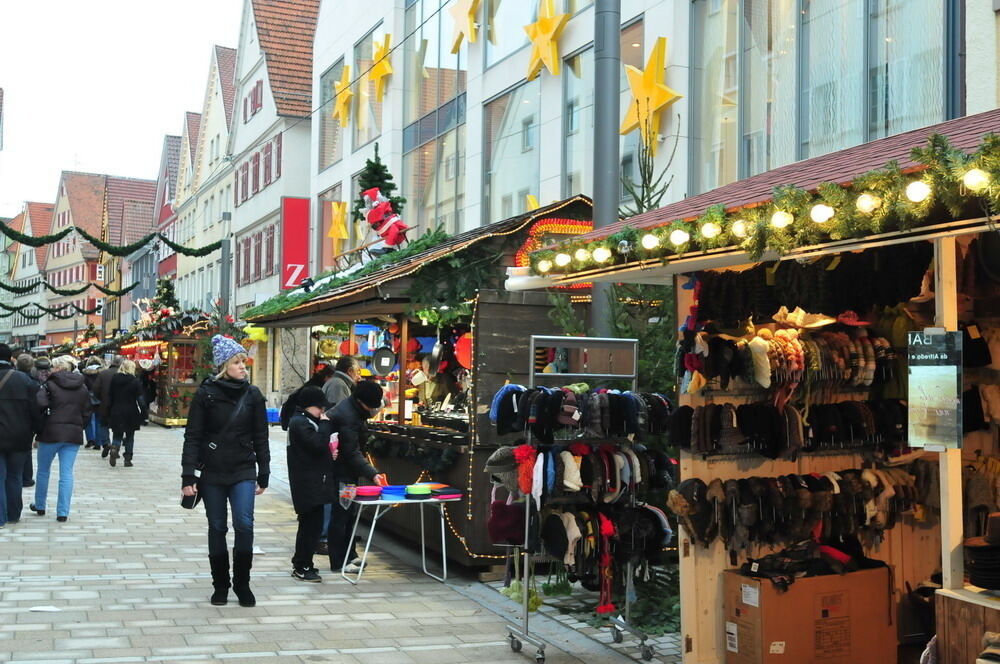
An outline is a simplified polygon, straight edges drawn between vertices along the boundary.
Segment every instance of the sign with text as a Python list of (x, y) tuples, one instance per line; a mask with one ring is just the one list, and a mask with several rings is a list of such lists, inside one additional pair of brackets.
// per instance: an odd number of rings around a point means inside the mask
[(309, 233), (310, 200), (306, 198), (283, 197), (281, 203), (281, 290), (297, 288), (308, 275), (309, 255), (310, 248)]
[(928, 328), (922, 331), (908, 332), (908, 444), (912, 447), (937, 448), (960, 448), (962, 443), (962, 336), (960, 332), (947, 332), (942, 328)]

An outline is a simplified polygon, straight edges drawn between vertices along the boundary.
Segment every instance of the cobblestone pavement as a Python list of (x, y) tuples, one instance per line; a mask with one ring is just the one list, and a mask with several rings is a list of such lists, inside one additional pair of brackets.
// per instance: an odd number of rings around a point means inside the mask
[[(135, 468), (110, 468), (97, 451), (81, 450), (76, 465), (76, 487), (69, 521), (57, 523), (53, 508), (42, 518), (27, 510), (19, 523), (0, 530), (0, 662), (40, 662), (92, 664), (135, 662), (294, 662), (491, 663), (532, 661), (534, 649), (513, 655), (505, 639), (504, 610), (496, 612), (462, 588), (477, 585), (461, 579), (447, 585), (437, 583), (394, 556), (378, 549), (371, 557), (370, 570), (357, 588), (326, 571), (322, 585), (296, 582), (289, 575), (295, 520), (288, 497), (278, 487), (257, 498), (255, 540), (262, 553), (255, 557), (252, 585), (259, 601), (255, 608), (240, 608), (231, 595), (228, 607), (211, 607), (204, 511), (179, 508), (179, 463), (181, 431), (147, 427), (137, 434)], [(548, 663), (623, 661), (621, 656), (551, 622), (556, 647), (546, 648)], [(272, 428), (272, 449), (277, 461), (284, 457), (284, 434)], [(54, 509), (58, 470), (53, 466), (48, 502)], [(26, 511), (34, 489), (24, 489)], [(281, 463), (276, 463), (275, 479), (280, 479)]]

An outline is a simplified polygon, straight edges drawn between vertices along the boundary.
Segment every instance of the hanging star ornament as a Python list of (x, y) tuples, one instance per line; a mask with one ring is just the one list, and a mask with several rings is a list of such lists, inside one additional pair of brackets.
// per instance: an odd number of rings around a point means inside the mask
[(386, 78), (394, 72), (389, 57), (390, 52), (391, 34), (385, 34), (383, 43), (376, 43), (373, 56), (374, 63), (369, 73), (370, 80), (375, 84), (377, 101), (381, 103), (383, 99), (384, 91), (387, 82)]
[(625, 135), (639, 127), (645, 145), (655, 154), (655, 148), (659, 131), (660, 111), (683, 97), (665, 84), (665, 63), (667, 40), (661, 36), (656, 42), (647, 62), (645, 72), (629, 64), (625, 67), (632, 99), (621, 126), (620, 133)]
[(334, 92), (335, 98), (333, 117), (338, 118), (341, 127), (347, 127), (349, 123), (351, 102), (354, 94), (350, 89), (350, 65), (344, 65), (341, 78), (340, 80), (334, 83)]
[(339, 255), (341, 243), (348, 239), (348, 234), (346, 220), (346, 214), (347, 206), (346, 202), (342, 202), (330, 201), (330, 226), (326, 236), (331, 239), (333, 247), (333, 256)]
[(536, 196), (532, 194), (528, 194), (526, 197), (526, 205), (527, 211), (532, 211), (538, 209), (540, 206)]
[(480, 0), (459, 0), (449, 9), (455, 24), (452, 41), (451, 53), (457, 54), (464, 38), (470, 44), (476, 42), (478, 25), (476, 21)]
[(554, 77), (559, 75), (559, 63), (558, 40), (570, 17), (570, 14), (555, 14), (554, 5), (554, 0), (539, 0), (538, 18), (536, 22), (524, 27), (532, 46), (527, 76), (528, 81), (535, 80), (544, 65)]

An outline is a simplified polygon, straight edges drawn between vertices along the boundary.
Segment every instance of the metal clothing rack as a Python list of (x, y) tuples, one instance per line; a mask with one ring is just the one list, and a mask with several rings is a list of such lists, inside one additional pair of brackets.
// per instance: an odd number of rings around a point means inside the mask
[[(586, 337), (541, 336), (532, 335), (530, 339), (529, 355), (528, 388), (535, 387), (536, 379), (567, 378), (583, 381), (597, 381), (620, 380), (631, 382), (632, 392), (637, 390), (638, 340)], [(522, 611), (519, 624), (511, 622), (507, 627), (509, 645), (513, 652), (521, 652), (524, 642), (536, 647), (536, 663), (544, 664), (546, 642), (530, 632), (529, 592), (530, 588), (530, 567), (533, 556), (526, 548), (530, 530), (532, 499), (529, 495), (525, 501), (525, 530), (524, 547), (514, 547), (514, 555), (523, 556), (522, 585)], [(646, 643), (649, 636), (631, 624), (631, 602), (634, 572), (634, 564), (630, 561), (627, 566), (624, 618), (610, 617), (612, 637), (615, 643), (623, 642), (623, 632), (627, 632), (639, 639), (642, 658), (648, 661), (654, 656), (653, 648)], [(573, 349), (581, 351), (577, 358), (580, 371), (561, 373), (538, 373), (535, 369), (535, 352), (537, 348), (558, 348)], [(635, 495), (629, 495), (631, 506), (635, 506)], [(617, 365), (624, 365), (621, 371), (615, 371)], [(591, 371), (593, 364), (598, 368)]]

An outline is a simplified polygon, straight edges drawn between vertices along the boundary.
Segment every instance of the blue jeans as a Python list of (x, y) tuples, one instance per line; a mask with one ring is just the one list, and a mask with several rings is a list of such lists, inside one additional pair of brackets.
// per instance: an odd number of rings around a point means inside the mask
[(329, 529), (329, 525), (331, 520), (332, 510), (332, 504), (325, 504), (323, 512), (323, 520), (319, 542), (327, 543), (327, 533)]
[(94, 415), (97, 417), (97, 441), (102, 447), (110, 445), (110, 432), (109, 425), (106, 419), (98, 415)]
[(208, 536), (209, 556), (228, 554), (226, 540), (228, 516), (227, 503), (232, 509), (232, 522), (235, 533), (234, 552), (251, 553), (253, 546), (253, 518), (256, 484), (256, 480), (245, 480), (232, 485), (209, 484), (201, 483), (199, 488), (205, 507), (208, 524)]
[(88, 444), (99, 444), (100, 439), (99, 434), (98, 415), (93, 412), (85, 428), (85, 436)]
[(135, 431), (128, 431), (120, 432), (116, 431), (113, 432), (112, 445), (115, 448), (120, 448), (124, 439), (125, 453), (129, 459), (131, 458), (134, 448), (134, 439)]
[(76, 458), (82, 445), (74, 443), (54, 443), (40, 442), (38, 449), (35, 495), (35, 507), (39, 510), (45, 510), (50, 471), (53, 460), (58, 454), (59, 460), (59, 476), (57, 510), (57, 516), (69, 516), (74, 483), (73, 470)]
[(30, 458), (30, 451), (18, 451), (16, 452), (0, 452), (0, 525), (10, 522), (16, 522), (20, 519), (23, 506), (22, 496), (23, 474), (23, 467), (26, 459)]

